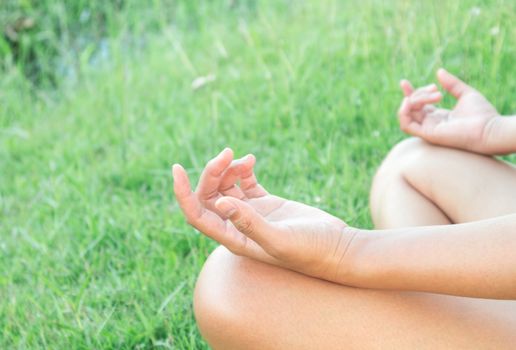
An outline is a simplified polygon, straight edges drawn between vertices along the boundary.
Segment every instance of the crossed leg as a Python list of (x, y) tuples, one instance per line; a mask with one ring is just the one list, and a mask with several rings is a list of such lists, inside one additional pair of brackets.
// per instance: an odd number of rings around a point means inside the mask
[(493, 158), (463, 151), (433, 146), (419, 139), (411, 138), (396, 145), (384, 161), (374, 179), (370, 199), (371, 212), (376, 228), (392, 228), (470, 222), (504, 215), (516, 212), (516, 168), (506, 163)]
[[(305, 276), (297, 273), (233, 255), (223, 247), (219, 247), (209, 257), (199, 277), (195, 292), (194, 305), (200, 331), (214, 349), (248, 349), (401, 348), (514, 348), (516, 341), (516, 301), (502, 301), (456, 297), (424, 293), (368, 290), (348, 287)], [(410, 139), (397, 145), (382, 164), (374, 181), (371, 196), (371, 209), (375, 225), (380, 228), (456, 223), (481, 219), (516, 212), (516, 177), (516, 169), (495, 159), (465, 152), (432, 146), (418, 140)]]

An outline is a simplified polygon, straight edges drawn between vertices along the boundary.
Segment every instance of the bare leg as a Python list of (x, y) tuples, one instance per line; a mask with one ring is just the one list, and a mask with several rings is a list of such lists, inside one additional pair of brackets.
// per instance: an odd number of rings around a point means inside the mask
[(387, 228), (417, 226), (434, 224), (459, 223), (484, 219), (516, 212), (516, 170), (513, 166), (493, 158), (453, 149), (432, 146), (418, 139), (408, 139), (397, 145), (383, 163), (374, 180), (370, 198), (373, 220), (378, 228)]
[(448, 224), (452, 222), (440, 208), (422, 193), (412, 186), (405, 176), (404, 171), (415, 163), (426, 161), (421, 158), (419, 150), (422, 142), (415, 139), (409, 139), (399, 144), (391, 151), (382, 164), (374, 179), (370, 195), (370, 205), (372, 217), (376, 228), (390, 228)]
[[(223, 248), (218, 248), (206, 262), (197, 284), (194, 305), (200, 330), (214, 349), (292, 349), (347, 348), (476, 348), (514, 348), (516, 340), (516, 301), (501, 301), (464, 298), (422, 293), (379, 291), (352, 288), (331, 283), (233, 255)], [(415, 140), (409, 140), (396, 147), (383, 164), (375, 181), (371, 197), (374, 222), (381, 227), (441, 224), (466, 221), (504, 214), (516, 210), (516, 200), (509, 194), (516, 193), (516, 175), (513, 168), (493, 159), (459, 151), (434, 147)], [(480, 186), (491, 186), (493, 190), (478, 190)], [(475, 190), (473, 199), (469, 193)]]
[(223, 247), (219, 247), (209, 258), (198, 281), (195, 299), (195, 312), (201, 332), (214, 349), (389, 349), (441, 349), (445, 348), (484, 349), (513, 349), (516, 342), (516, 303), (512, 302), (463, 298), (420, 293), (408, 293), (379, 291), (351, 288), (304, 276), (294, 272), (233, 255)]

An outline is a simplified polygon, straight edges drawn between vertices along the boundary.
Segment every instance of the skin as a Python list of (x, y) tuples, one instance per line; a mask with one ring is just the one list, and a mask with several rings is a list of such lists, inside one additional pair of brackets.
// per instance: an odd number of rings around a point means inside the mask
[[(259, 185), (252, 170), (255, 158), (251, 155), (232, 163), (233, 152), (229, 149), (225, 149), (207, 165), (203, 172), (196, 192), (191, 191), (187, 174), (180, 165), (174, 165), (173, 170), (174, 180), (174, 189), (176, 196), (188, 222), (206, 235), (224, 245), (235, 254), (255, 259), (267, 263), (295, 270), (306, 274), (330, 279), (338, 273), (335, 268), (348, 265), (339, 263), (343, 257), (342, 253), (350, 243), (356, 230), (348, 228), (343, 221), (319, 209), (271, 195)], [(242, 169), (249, 169), (248, 173), (244, 173), (239, 187), (232, 184), (233, 197), (219, 185), (229, 182), (227, 174), (235, 173), (235, 164), (241, 164)]]
[(400, 128), (408, 134), (419, 137), (433, 144), (465, 150), (487, 155), (500, 155), (512, 153), (516, 148), (514, 137), (516, 133), (515, 118), (502, 118), (496, 109), (481, 93), (441, 67), (437, 72), (437, 79), (444, 90), (452, 95), (457, 101), (456, 105), (451, 110), (434, 106), (442, 100), (443, 96), (438, 90), (436, 85), (432, 84), (415, 90), (406, 78), (399, 83), (405, 97), (400, 105), (399, 114)]
[[(192, 193), (186, 172), (179, 164), (173, 167), (175, 195), (189, 223), (231, 251), (218, 249), (207, 262), (196, 287), (195, 308), (200, 330), (214, 348), (318, 348), (346, 343), (353, 347), (390, 346), (399, 348), (419, 346), (421, 341), (434, 346), (448, 346), (504, 347), (515, 343), (516, 307), (513, 301), (487, 301), (463, 296), (499, 299), (516, 299), (516, 261), (512, 253), (516, 248), (516, 216), (510, 215), (516, 208), (510, 189), (516, 189), (516, 174), (513, 168), (492, 158), (471, 153), (496, 154), (507, 151), (493, 146), (497, 143), (486, 140), (486, 135), (499, 138), (508, 137), (487, 132), (490, 124), (490, 120), (499, 117), (481, 95), (447, 72), (440, 70), (437, 75), (441, 85), (459, 100), (453, 111), (432, 109), (432, 105), (442, 98), (433, 85), (414, 90), (406, 80), (401, 83), (405, 96), (399, 114), (402, 129), (429, 142), (462, 150), (432, 146), (424, 142), (411, 140), (393, 150), (380, 169), (374, 181), (371, 197), (372, 218), (380, 230), (366, 231), (349, 227), (341, 220), (318, 209), (271, 195), (259, 184), (253, 172), (255, 159), (252, 155), (233, 162), (232, 150), (226, 149), (206, 165), (196, 191)], [(493, 182), (492, 190), (479, 191), (471, 201), (471, 188), (484, 185), (486, 176)], [(372, 321), (364, 321), (364, 310), (374, 316)], [(403, 337), (394, 335), (401, 326), (404, 330)], [(462, 130), (469, 130), (467, 136), (456, 137)], [(268, 315), (277, 315), (278, 322), (272, 322)], [(424, 330), (413, 325), (430, 324)], [(285, 281), (298, 287), (287, 288)], [(439, 325), (446, 325), (445, 336)]]
[[(224, 195), (219, 186), (226, 181), (224, 171), (231, 168), (232, 150), (226, 149), (207, 165), (196, 193), (191, 192), (186, 174), (180, 166), (174, 166), (175, 187), (177, 198), (189, 222), (200, 231), (224, 245), (235, 254), (296, 271), (311, 276), (346, 285), (366, 288), (421, 291), (473, 297), (516, 299), (516, 255), (512, 254), (516, 249), (516, 214), (470, 223), (412, 228), (369, 231), (350, 228), (342, 221), (316, 208), (268, 194), (257, 182), (251, 168), (252, 160), (248, 160), (251, 175), (241, 187), (240, 199)], [(435, 247), (432, 251), (427, 250), (429, 246)]]

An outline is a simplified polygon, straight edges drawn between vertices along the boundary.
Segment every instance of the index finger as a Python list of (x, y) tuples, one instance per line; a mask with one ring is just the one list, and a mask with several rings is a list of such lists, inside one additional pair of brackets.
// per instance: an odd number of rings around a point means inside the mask
[(225, 172), (220, 183), (219, 188), (219, 192), (225, 196), (230, 196), (241, 199), (247, 198), (240, 188), (236, 185), (240, 178), (242, 173), (246, 173), (248, 169), (252, 169), (255, 163), (255, 158), (250, 155), (244, 157), (237, 160), (234, 160)]

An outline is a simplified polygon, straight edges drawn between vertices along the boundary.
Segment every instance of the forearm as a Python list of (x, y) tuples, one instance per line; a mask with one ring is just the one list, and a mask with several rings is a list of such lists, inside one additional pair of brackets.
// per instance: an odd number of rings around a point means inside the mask
[(493, 150), (493, 154), (507, 154), (516, 153), (516, 116), (510, 116), (500, 117), (502, 116), (492, 119), (491, 123), (487, 129), (487, 147)]
[(358, 287), (418, 291), (486, 298), (516, 299), (516, 214), (467, 224), (371, 231), (359, 231), (347, 253), (353, 262), (354, 270), (348, 283)]

